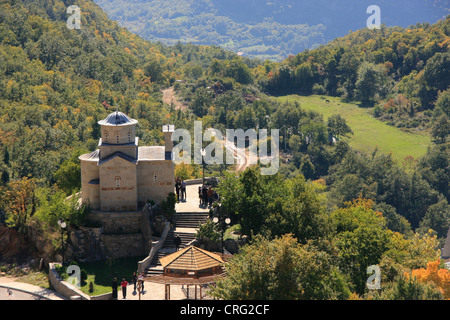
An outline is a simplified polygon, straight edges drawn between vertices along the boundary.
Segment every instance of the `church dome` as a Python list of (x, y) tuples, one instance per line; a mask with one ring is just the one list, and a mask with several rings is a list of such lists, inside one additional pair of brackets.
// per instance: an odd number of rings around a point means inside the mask
[(132, 119), (122, 112), (117, 111), (108, 115), (105, 119), (98, 122), (98, 124), (107, 126), (111, 126), (130, 125), (137, 124), (138, 120)]

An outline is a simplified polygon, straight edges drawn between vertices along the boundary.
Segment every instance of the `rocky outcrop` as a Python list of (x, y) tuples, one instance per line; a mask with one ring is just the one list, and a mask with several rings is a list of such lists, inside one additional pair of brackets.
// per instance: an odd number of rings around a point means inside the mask
[(14, 229), (7, 228), (3, 226), (0, 226), (0, 260), (5, 261), (13, 257), (23, 254), (27, 251), (27, 246), (24, 237)]
[(81, 227), (77, 230), (72, 230), (70, 234), (70, 240), (71, 244), (68, 246), (66, 254), (68, 258), (79, 261), (97, 261), (101, 260), (105, 258), (106, 251), (105, 246), (101, 239), (102, 228), (97, 228)]

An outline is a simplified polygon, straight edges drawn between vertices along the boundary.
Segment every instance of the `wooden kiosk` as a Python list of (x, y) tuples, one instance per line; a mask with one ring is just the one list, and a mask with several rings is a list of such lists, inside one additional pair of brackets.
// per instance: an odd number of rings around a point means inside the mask
[(145, 281), (163, 284), (165, 285), (165, 299), (170, 301), (170, 285), (186, 285), (188, 291), (190, 286), (194, 286), (195, 290), (195, 299), (197, 299), (197, 286), (200, 286), (200, 299), (202, 299), (202, 286), (207, 285), (214, 284), (218, 277), (224, 276), (222, 265), (224, 262), (220, 256), (192, 245), (183, 249), (159, 259), (164, 270), (162, 274), (145, 278)]

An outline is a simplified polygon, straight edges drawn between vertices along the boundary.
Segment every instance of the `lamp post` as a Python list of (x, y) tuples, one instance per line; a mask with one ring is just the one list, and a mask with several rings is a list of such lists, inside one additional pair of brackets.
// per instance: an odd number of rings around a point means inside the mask
[(222, 257), (223, 259), (224, 249), (224, 239), (223, 241), (224, 229), (225, 225), (229, 225), (231, 223), (231, 219), (227, 217), (227, 218), (224, 219), (224, 217), (222, 214), (220, 209), (221, 205), (219, 204), (217, 208), (217, 209), (219, 213), (219, 217), (217, 217), (217, 216), (213, 218), (213, 222), (219, 224), (219, 225), (221, 232), (221, 247)]
[(62, 263), (64, 266), (64, 256), (65, 252), (64, 245), (64, 241), (63, 236), (64, 230), (66, 227), (67, 226), (65, 222), (61, 219), (58, 220), (58, 225), (60, 226), (61, 230), (62, 254)]

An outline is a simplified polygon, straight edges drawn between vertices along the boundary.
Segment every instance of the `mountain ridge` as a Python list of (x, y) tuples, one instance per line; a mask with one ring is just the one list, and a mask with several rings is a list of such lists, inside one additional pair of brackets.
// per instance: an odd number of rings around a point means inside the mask
[[(339, 37), (345, 36), (350, 31), (366, 27), (366, 20), (370, 15), (366, 11), (371, 2), (367, 0), (354, 0), (334, 1), (318, 0), (313, 2), (305, 1), (282, 0), (260, 1), (251, 0), (243, 1), (233, 0), (225, 2), (216, 0), (173, 0), (168, 7), (166, 0), (94, 0), (97, 4), (105, 10), (110, 17), (137, 34), (148, 40), (161, 42), (167, 44), (173, 44), (177, 42), (207, 45), (217, 45), (234, 52), (240, 52), (245, 55), (262, 59), (280, 60), (307, 49), (311, 49)], [(443, 0), (412, 1), (408, 0), (392, 1), (379, 0), (378, 4), (381, 10), (381, 22), (389, 26), (398, 26), (405, 27), (420, 22), (434, 23), (449, 13), (448, 4)]]

